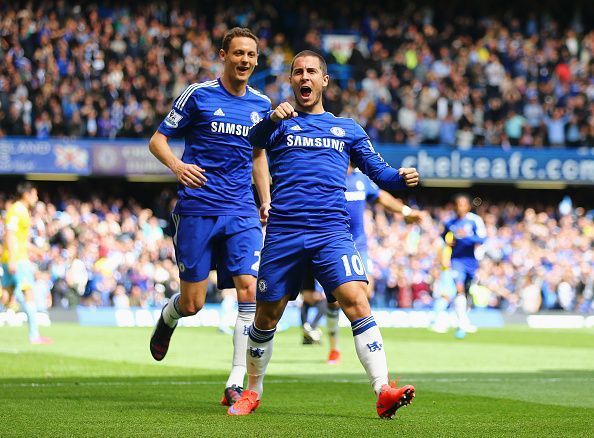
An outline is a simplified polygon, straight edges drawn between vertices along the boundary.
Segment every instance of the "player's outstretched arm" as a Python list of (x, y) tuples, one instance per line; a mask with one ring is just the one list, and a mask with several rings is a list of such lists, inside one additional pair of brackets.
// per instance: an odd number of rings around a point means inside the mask
[(207, 178), (204, 176), (205, 170), (193, 164), (185, 163), (176, 157), (168, 143), (168, 138), (158, 130), (152, 136), (149, 143), (149, 149), (151, 153), (173, 172), (180, 183), (190, 188), (200, 188), (206, 184)]
[(415, 168), (400, 168), (397, 170), (389, 165), (374, 148), (369, 138), (363, 129), (357, 124), (353, 122), (355, 125), (355, 135), (350, 153), (350, 158), (356, 166), (381, 188), (385, 190), (395, 190), (417, 186), (419, 182), (419, 174)]
[(253, 151), (253, 178), (260, 201), (259, 213), (262, 224), (266, 224), (268, 217), (268, 211), (270, 208), (271, 195), (270, 194), (270, 178), (267, 159), (264, 149), (254, 148)]
[(405, 205), (403, 201), (393, 196), (389, 193), (383, 190), (379, 190), (378, 195), (377, 202), (381, 205), (386, 209), (394, 213), (399, 213), (403, 215), (407, 223), (416, 223), (421, 221), (424, 215), (423, 212)]

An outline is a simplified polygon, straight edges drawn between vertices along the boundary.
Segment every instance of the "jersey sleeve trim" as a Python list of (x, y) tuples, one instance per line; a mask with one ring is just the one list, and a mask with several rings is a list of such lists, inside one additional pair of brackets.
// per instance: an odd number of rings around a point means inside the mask
[(248, 85), (247, 87), (250, 92), (251, 92), (255, 95), (263, 99), (269, 103), (270, 104), (271, 104), (271, 100), (270, 98), (259, 91)]
[(185, 89), (176, 101), (174, 105), (174, 109), (182, 110), (194, 92), (198, 89), (208, 87), (218, 87), (218, 81), (214, 80), (213, 81), (209, 81), (201, 83), (196, 83), (192, 84)]

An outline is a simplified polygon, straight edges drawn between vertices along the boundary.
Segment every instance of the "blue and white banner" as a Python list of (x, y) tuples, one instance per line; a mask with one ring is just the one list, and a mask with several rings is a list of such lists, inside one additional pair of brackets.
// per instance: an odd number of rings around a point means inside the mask
[(90, 174), (90, 149), (89, 144), (85, 142), (65, 140), (53, 140), (17, 139), (0, 139), (0, 174), (19, 174), (44, 173), (86, 175)]
[(500, 182), (539, 181), (581, 184), (594, 184), (594, 149), (583, 148), (579, 149), (539, 149), (513, 148), (509, 151), (494, 147), (463, 150), (444, 147), (411, 147), (392, 145), (381, 145), (376, 148), (388, 163), (397, 167), (416, 167), (423, 179), (445, 179), (468, 180), (476, 182)]
[[(438, 179), (497, 183), (510, 183), (522, 181), (567, 183), (576, 184), (594, 184), (594, 149), (585, 148), (573, 149), (539, 149), (513, 148), (506, 150), (495, 147), (476, 148), (464, 150), (439, 146), (424, 146), (414, 147), (401, 145), (381, 144), (375, 147), (389, 163), (396, 167), (417, 167), (423, 180)], [(141, 175), (171, 175), (170, 171), (153, 156), (148, 149), (148, 139), (110, 140), (106, 139), (60, 140), (41, 140), (21, 138), (0, 139), (0, 174), (17, 174), (46, 173), (80, 175), (128, 176)], [(175, 154), (181, 156), (184, 146), (179, 140), (171, 144)]]
[[(172, 175), (171, 171), (150, 153), (148, 146), (148, 140), (130, 141), (119, 141), (100, 143), (94, 142), (92, 145), (92, 175), (118, 176), (151, 175)], [(179, 157), (182, 156), (184, 147), (178, 143), (176, 144), (170, 144), (174, 154)]]

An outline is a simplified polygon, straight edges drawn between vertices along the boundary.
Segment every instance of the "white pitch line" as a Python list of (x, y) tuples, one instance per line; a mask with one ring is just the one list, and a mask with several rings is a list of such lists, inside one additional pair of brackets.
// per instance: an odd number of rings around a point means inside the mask
[[(45, 383), (41, 382), (19, 383), (0, 383), (0, 388), (12, 388), (16, 387), (31, 388), (62, 387), (95, 386), (150, 386), (171, 385), (175, 386), (198, 385), (220, 385), (222, 382), (212, 381), (180, 381), (157, 380), (153, 381), (101, 381), (79, 382), (49, 382)], [(594, 379), (585, 377), (554, 377), (548, 378), (530, 377), (508, 378), (425, 378), (411, 378), (411, 383), (427, 382), (448, 383), (462, 383), (466, 382), (483, 383), (497, 383), (522, 380), (523, 381), (550, 383), (566, 381), (580, 381), (592, 382)], [(270, 384), (311, 383), (334, 383), (365, 384), (369, 382), (365, 379), (270, 379), (266, 381)]]

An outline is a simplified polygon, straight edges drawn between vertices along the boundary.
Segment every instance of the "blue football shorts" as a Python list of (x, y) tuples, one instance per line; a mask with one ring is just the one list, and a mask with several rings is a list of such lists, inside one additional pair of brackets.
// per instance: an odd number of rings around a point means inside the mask
[[(319, 282), (313, 276), (311, 272), (305, 275), (303, 282), (302, 290), (313, 290), (317, 292), (324, 292), (324, 289)], [(373, 266), (371, 260), (368, 255), (366, 247), (362, 249), (358, 248), (359, 254), (360, 256), (367, 275), (373, 275)]]
[(305, 232), (301, 230), (297, 232), (268, 232), (262, 252), (262, 260), (258, 276), (257, 289), (257, 300), (273, 302), (278, 301), (288, 294), (293, 301), (300, 292), (305, 277), (311, 272), (321, 285), (329, 302), (337, 301), (332, 293), (339, 285), (352, 281), (367, 281), (365, 269), (360, 255), (349, 232)]
[(222, 289), (234, 287), (233, 277), (240, 275), (250, 275), (257, 277), (263, 238), (261, 225), (258, 217), (216, 216), (194, 216), (173, 214), (172, 218), (174, 230), (173, 235), (177, 265), (181, 279), (187, 282), (198, 282), (207, 278), (211, 270), (215, 269), (217, 273), (217, 288)]
[(451, 266), (452, 276), (457, 286), (463, 286), (466, 292), (467, 292), (474, 277), (475, 273), (478, 268), (478, 262), (475, 261), (477, 260), (465, 261), (457, 259), (451, 259)]
[(365, 248), (358, 249), (365, 268), (365, 269), (368, 275), (372, 275), (374, 273), (373, 270), (373, 265), (372, 261), (369, 257), (368, 252), (366, 246)]

